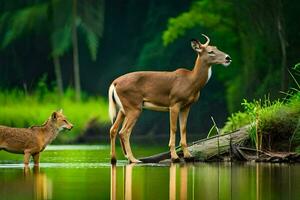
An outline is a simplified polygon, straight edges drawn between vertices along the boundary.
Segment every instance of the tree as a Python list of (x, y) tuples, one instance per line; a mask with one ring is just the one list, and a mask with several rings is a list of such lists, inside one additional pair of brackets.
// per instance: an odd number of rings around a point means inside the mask
[(168, 26), (162, 37), (165, 45), (168, 45), (186, 33), (189, 29), (197, 29), (203, 32), (208, 31), (216, 41), (228, 50), (234, 59), (233, 66), (218, 78), (225, 82), (227, 89), (227, 101), (230, 112), (240, 109), (240, 103), (243, 98), (258, 98), (265, 94), (270, 94), (271, 98), (275, 98), (279, 95), (278, 90), (286, 90), (288, 83), (287, 64), (287, 56), (286, 47), (287, 43), (286, 32), (284, 7), (287, 5), (280, 0), (266, 1), (254, 0), (247, 0), (243, 1), (231, 0), (222, 1), (222, 3), (218, 0), (198, 0), (193, 3), (189, 10), (173, 18), (169, 19)]
[[(103, 32), (104, 12), (104, 1), (102, 0), (97, 1), (95, 0), (84, 1), (84, 0), (79, 1), (71, 0), (64, 1), (60, 0), (51, 0), (41, 3), (32, 3), (28, 6), (20, 8), (15, 11), (3, 13), (0, 19), (0, 26), (7, 28), (3, 28), (4, 36), (1, 46), (5, 48), (15, 40), (22, 37), (26, 33), (42, 31), (46, 30), (48, 33), (51, 40), (52, 51), (50, 54), (53, 60), (59, 94), (62, 94), (63, 90), (59, 57), (63, 56), (73, 44), (73, 49), (74, 57), (78, 57), (76, 62), (74, 58), (74, 70), (76, 93), (76, 100), (80, 100), (80, 85), (79, 72), (77, 28), (80, 28), (85, 36), (87, 45), (90, 51), (92, 60), (96, 60), (100, 37), (101, 37)], [(73, 10), (73, 13), (68, 11), (67, 9)]]
[(79, 1), (75, 0), (72, 0), (72, 37), (73, 55), (74, 77), (75, 84), (76, 100), (79, 101), (81, 96), (80, 72), (79, 66), (78, 45), (77, 27), (81, 28), (86, 37), (86, 42), (91, 54), (92, 59), (96, 61), (98, 47), (99, 43), (99, 38), (103, 35), (104, 12), (104, 0), (99, 1), (91, 0), (88, 1), (84, 0)]

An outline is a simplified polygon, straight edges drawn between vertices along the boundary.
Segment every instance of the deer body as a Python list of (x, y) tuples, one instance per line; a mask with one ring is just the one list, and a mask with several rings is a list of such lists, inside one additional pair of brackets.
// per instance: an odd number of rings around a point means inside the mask
[(51, 143), (55, 139), (59, 132), (59, 130), (53, 126), (49, 119), (44, 125), (40, 126), (35, 126), (28, 128), (15, 128), (3, 126), (0, 126), (0, 141), (1, 141), (0, 145), (2, 149), (8, 152), (14, 153), (23, 154), (26, 149), (30, 149), (33, 154), (43, 151), (47, 145)]
[[(127, 100), (133, 103), (128, 105), (126, 103), (124, 106), (126, 111), (126, 106), (131, 106), (135, 105), (139, 108), (156, 109), (156, 107), (168, 111), (170, 106), (180, 102), (182, 106), (192, 103), (196, 101), (199, 94), (200, 87), (206, 82), (208, 77), (208, 73), (197, 80), (193, 78), (193, 72), (185, 69), (179, 69), (172, 72), (138, 72), (130, 73), (120, 77), (113, 82), (114, 87), (115, 85), (116, 92), (120, 98), (122, 102)], [(153, 84), (153, 77), (155, 77), (155, 84)], [(130, 87), (133, 85), (138, 87)], [(131, 97), (129, 99), (126, 97)]]
[[(124, 120), (122, 128), (120, 131), (120, 136), (123, 152), (130, 162), (139, 162), (132, 154), (129, 142), (130, 135), (135, 124), (143, 108), (158, 111), (170, 111), (170, 139), (169, 144), (172, 160), (177, 161), (178, 157), (175, 151), (175, 136), (177, 128), (177, 120), (179, 116), (181, 139), (180, 143), (184, 154), (184, 158), (190, 159), (191, 155), (187, 149), (186, 134), (186, 123), (191, 104), (197, 101), (200, 95), (200, 91), (205, 85), (210, 77), (211, 73), (211, 63), (208, 59), (209, 57), (204, 53), (208, 47), (208, 42), (205, 47), (199, 41), (195, 42), (197, 46), (199, 52), (193, 70), (180, 69), (170, 72), (135, 72), (126, 74), (114, 80), (109, 89), (110, 116), (113, 123), (110, 131), (111, 141), (111, 156), (112, 162), (115, 162), (115, 138), (120, 124)], [(222, 63), (225, 63), (225, 56), (229, 56), (218, 50), (214, 47), (210, 47), (223, 56)]]
[(64, 115), (60, 112), (54, 112), (51, 116), (43, 125), (39, 126), (33, 126), (29, 128), (17, 128), (2, 126), (0, 126), (0, 149), (11, 153), (24, 154), (24, 164), (29, 164), (29, 160), (30, 156), (33, 156), (35, 165), (39, 165), (39, 153), (43, 151), (46, 147), (49, 144), (55, 139), (59, 132), (63, 129), (68, 129), (68, 130), (72, 129), (73, 125), (66, 120)]

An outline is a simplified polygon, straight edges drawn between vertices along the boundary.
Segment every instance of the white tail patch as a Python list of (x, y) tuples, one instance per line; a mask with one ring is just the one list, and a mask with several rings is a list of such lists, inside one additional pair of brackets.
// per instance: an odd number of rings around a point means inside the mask
[(112, 125), (117, 114), (117, 105), (119, 109), (123, 112), (124, 112), (124, 110), (121, 102), (119, 97), (118, 97), (117, 93), (115, 89), (115, 86), (112, 84), (109, 88), (109, 94), (108, 92), (109, 102), (109, 115)]
[(212, 71), (211, 67), (209, 67), (207, 80), (206, 83), (208, 82), (211, 77), (212, 73)]

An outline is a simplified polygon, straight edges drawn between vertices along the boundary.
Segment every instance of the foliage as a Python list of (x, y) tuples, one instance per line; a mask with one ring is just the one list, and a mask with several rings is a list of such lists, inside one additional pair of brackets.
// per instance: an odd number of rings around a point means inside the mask
[[(31, 4), (11, 12), (4, 13), (0, 18), (2, 19), (0, 26), (3, 27), (2, 32), (4, 32), (4, 38), (2, 44), (2, 48), (6, 47), (15, 40), (20, 37), (24, 37), (26, 33), (28, 33), (39, 30), (40, 31), (48, 31), (51, 39), (52, 47), (52, 55), (57, 56), (61, 56), (68, 50), (71, 45), (71, 40), (72, 14), (71, 10), (72, 6), (72, 0), (63, 1), (61, 0), (47, 0), (49, 1), (37, 2), (32, 2)], [(96, 61), (97, 52), (99, 44), (99, 40), (103, 32), (104, 10), (104, 1), (79, 1), (77, 21), (77, 25), (86, 37), (86, 42), (91, 55), (92, 59)]]
[[(261, 134), (269, 137), (269, 148), (271, 148), (271, 139), (272, 137), (275, 141), (288, 140), (288, 142), (284, 142), (280, 145), (276, 144), (272, 146), (278, 149), (279, 148), (283, 148), (284, 150), (299, 149), (300, 145), (300, 87), (297, 78), (299, 75), (298, 65), (295, 65), (294, 70), (295, 77), (292, 73), (290, 73), (297, 87), (291, 89), (286, 98), (282, 100), (271, 101), (269, 97), (267, 97), (263, 100), (255, 100), (252, 102), (248, 102), (246, 99), (242, 104), (244, 108), (244, 112), (238, 112), (231, 115), (222, 130), (224, 132), (232, 131), (243, 126), (248, 124), (252, 124), (249, 133), (250, 137), (252, 141), (256, 141), (256, 130), (260, 132)], [(289, 147), (285, 145), (289, 143)]]
[(216, 127), (216, 125), (213, 125), (210, 129), (207, 135), (207, 138), (209, 138), (218, 134)]
[(286, 145), (291, 143), (292, 150), (296, 146), (300, 145), (300, 131), (299, 127), (300, 123), (300, 92), (297, 92), (289, 99), (285, 101), (271, 101), (267, 98), (261, 100), (250, 102), (244, 101), (243, 105), (245, 110), (244, 112), (240, 112), (232, 114), (232, 116), (228, 118), (228, 120), (222, 130), (224, 132), (232, 131), (245, 125), (253, 123), (249, 131), (250, 137), (252, 141), (256, 141), (256, 128), (255, 123), (258, 119), (258, 125), (257, 129), (261, 134), (269, 137), (273, 139), (274, 143), (268, 139), (269, 147), (270, 147), (287, 151), (290, 147)]
[[(54, 91), (47, 88), (40, 81), (38, 88), (36, 90), (29, 94), (23, 91), (17, 89), (11, 90), (0, 90), (0, 97), (1, 110), (0, 115), (0, 124), (15, 127), (28, 127), (34, 125), (40, 125), (48, 119), (52, 112), (62, 108), (69, 121), (75, 125), (71, 132), (60, 134), (58, 140), (55, 142), (70, 142), (82, 132), (89, 121), (96, 118), (99, 123), (106, 123), (109, 121), (107, 113), (108, 111), (108, 106), (106, 100), (101, 97), (92, 97), (86, 96), (82, 102), (78, 102), (74, 101), (74, 91), (68, 88), (64, 96), (61, 100)], [(98, 133), (101, 134), (108, 134), (106, 133)]]
[(239, 128), (246, 125), (250, 124), (252, 121), (251, 122), (251, 117), (248, 113), (242, 112), (238, 111), (240, 112), (232, 113), (230, 117), (228, 117), (224, 127), (222, 128), (222, 132), (224, 133), (231, 132), (238, 129)]
[(173, 42), (179, 37), (184, 35), (188, 29), (194, 28), (196, 26), (200, 26), (210, 28), (214, 28), (216, 32), (230, 34), (230, 28), (233, 28), (233, 24), (232, 17), (230, 12), (228, 12), (231, 6), (232, 6), (232, 2), (226, 1), (223, 2), (217, 6), (213, 5), (219, 1), (214, 0), (212, 1), (203, 0), (205, 1), (197, 1), (193, 3), (189, 11), (181, 13), (180, 15), (174, 18), (170, 18), (168, 22), (168, 29), (164, 31), (163, 36), (163, 41), (165, 46)]
[[(18, 10), (13, 13), (9, 13), (10, 17), (5, 20), (9, 20), (9, 24), (7, 28), (7, 30), (4, 36), (2, 45), (0, 45), (4, 48), (16, 39), (26, 32), (28, 32), (41, 28), (42, 25), (44, 20), (46, 20), (47, 16), (47, 5), (46, 3), (42, 3), (40, 4), (34, 5)], [(6, 16), (9, 14), (7, 13), (6, 13), (2, 16)], [(3, 24), (6, 21), (2, 21)]]
[[(288, 1), (276, 0), (271, 1), (249, 0), (240, 1), (234, 0), (195, 0), (191, 1), (153, 0), (146, 0), (142, 2), (137, 0), (120, 1), (114, 0), (107, 1), (97, 0), (77, 0), (78, 6), (78, 17), (76, 21), (78, 29), (79, 58), (81, 67), (80, 74), (82, 89), (90, 94), (107, 96), (107, 89), (113, 80), (120, 75), (137, 70), (157, 70), (170, 71), (182, 67), (191, 69), (195, 60), (195, 53), (191, 50), (189, 41), (192, 37), (203, 41), (199, 33), (207, 34), (211, 39), (211, 43), (230, 55), (233, 60), (232, 64), (226, 69), (219, 66), (213, 66), (213, 75), (209, 82), (201, 92), (200, 101), (194, 104), (189, 117), (188, 130), (189, 134), (195, 134), (203, 138), (211, 126), (209, 116), (214, 116), (218, 124), (223, 124), (229, 112), (236, 112), (242, 108), (240, 103), (244, 99), (260, 99), (267, 93), (271, 101), (281, 97), (279, 91), (283, 82), (281, 65), (283, 56), (279, 38), (278, 19), (282, 24), (286, 47), (287, 66), (292, 66), (299, 61), (300, 33), (300, 27), (297, 20), (300, 3), (295, 0)], [(48, 87), (55, 80), (52, 56), (58, 55), (62, 70), (63, 85), (71, 85), (74, 81), (72, 75), (71, 26), (72, 0), (16, 0), (12, 1), (0, 1), (0, 43), (2, 44), (8, 31), (23, 28), (18, 37), (12, 39), (0, 55), (0, 88), (26, 88), (30, 91), (37, 79), (46, 73), (48, 78)], [(168, 118), (166, 114), (145, 111), (137, 124), (134, 132), (143, 134), (150, 132), (157, 134), (168, 134), (169, 130)], [(37, 5), (47, 5), (47, 11), (42, 13), (44, 6), (40, 7), (41, 11), (31, 11), (13, 27), (13, 15)], [(103, 38), (97, 43), (93, 34), (87, 37), (83, 27), (92, 27), (102, 33)], [(295, 88), (298, 88), (291, 77), (286, 83)], [(93, 55), (97, 55), (96, 61), (92, 62)], [(97, 52), (92, 50), (98, 45)], [(87, 40), (92, 45), (88, 47)], [(95, 12), (90, 9), (100, 11)]]
[(274, 99), (278, 98), (278, 89), (287, 90), (283, 86), (288, 85), (288, 73), (285, 73), (287, 66), (294, 65), (297, 56), (292, 57), (288, 55), (296, 55), (297, 47), (289, 48), (287, 58), (283, 52), (289, 40), (299, 43), (299, 39), (293, 39), (297, 34), (294, 29), (300, 28), (293, 22), (294, 16), (293, 11), (297, 3), (288, 3), (280, 0), (276, 0), (271, 4), (265, 1), (256, 0), (254, 1), (247, 0), (242, 2), (234, 0), (197, 0), (192, 3), (189, 10), (169, 19), (167, 28), (164, 32), (162, 37), (165, 45), (175, 42), (179, 38), (191, 35), (189, 30), (197, 30), (199, 38), (200, 33), (206, 33), (211, 37), (214, 44), (220, 46), (224, 51), (229, 53), (233, 59), (233, 63), (226, 72), (219, 75), (219, 79), (223, 81), (226, 86), (226, 95), (227, 105), (231, 113), (240, 109), (240, 102), (245, 98), (249, 99), (260, 98), (266, 93), (270, 94), (270, 99)]

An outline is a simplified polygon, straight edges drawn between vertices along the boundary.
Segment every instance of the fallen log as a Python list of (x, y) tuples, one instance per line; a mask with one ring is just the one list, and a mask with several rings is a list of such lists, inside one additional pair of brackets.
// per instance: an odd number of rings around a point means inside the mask
[[(188, 149), (196, 161), (207, 161), (212, 158), (218, 157), (218, 156), (230, 151), (233, 144), (234, 145), (239, 145), (248, 139), (249, 139), (248, 131), (249, 125), (243, 127), (236, 131), (218, 136), (215, 136), (197, 141), (194, 142), (188, 145)], [(142, 162), (147, 163), (156, 163), (164, 161), (170, 159), (170, 152), (166, 152), (158, 154), (149, 157), (139, 158)], [(176, 149), (178, 156), (182, 158), (183, 154), (179, 146)]]

